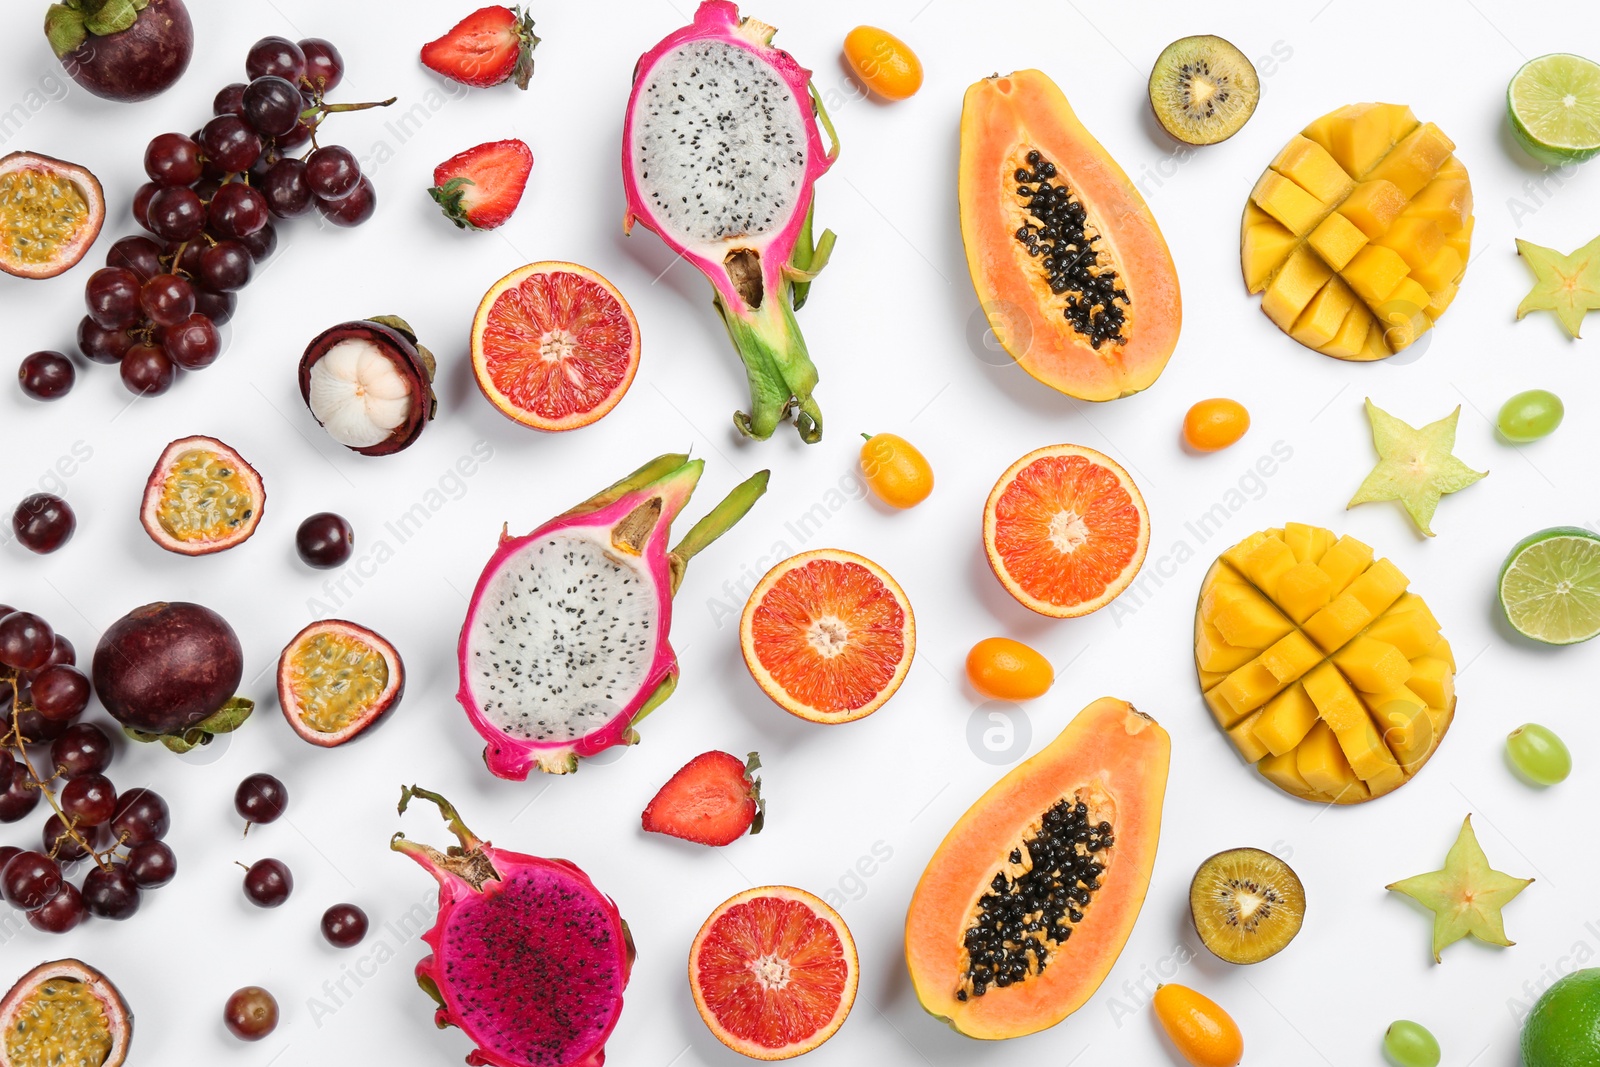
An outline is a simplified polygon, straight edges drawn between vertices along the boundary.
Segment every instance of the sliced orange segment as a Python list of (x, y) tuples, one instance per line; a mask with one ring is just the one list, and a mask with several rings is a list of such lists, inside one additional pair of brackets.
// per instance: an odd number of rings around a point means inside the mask
[(1021, 458), (1002, 475), (988, 498), (984, 515), (984, 543), (990, 565), (1003, 585), (1020, 603), (1041, 614), (1061, 618), (1084, 616), (1110, 602), (1133, 581), (1147, 553), (1150, 530), (1147, 507), (1129, 474), (1109, 456), (1083, 446), (1064, 444), (1037, 449)]
[(838, 723), (862, 718), (879, 709), (902, 684), (915, 652), (915, 621), (906, 593), (886, 571), (868, 559), (844, 550), (824, 549), (799, 554), (776, 565), (753, 590), (741, 618), (741, 646), (746, 663), (761, 689), (785, 710), (813, 722)]
[(507, 417), (541, 431), (572, 430), (596, 421), (614, 408), (631, 385), (639, 363), (640, 343), (638, 326), (630, 306), (610, 282), (590, 269), (571, 263), (550, 261), (530, 264), (502, 278), (483, 297), (474, 320), (471, 343), (474, 374), (485, 396)]
[(818, 1047), (836, 1032), (851, 1011), (859, 980), (858, 956), (852, 935), (837, 912), (814, 894), (787, 886), (765, 886), (741, 892), (720, 905), (704, 923), (691, 946), (688, 968), (694, 1002), (704, 1022), (718, 1040), (747, 1057), (768, 1061), (792, 1058)]

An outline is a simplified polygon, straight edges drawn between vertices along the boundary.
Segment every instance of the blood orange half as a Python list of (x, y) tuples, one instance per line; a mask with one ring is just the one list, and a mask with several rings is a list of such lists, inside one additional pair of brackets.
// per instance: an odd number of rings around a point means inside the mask
[(721, 904), (703, 924), (692, 945), (688, 965), (689, 979), (697, 1009), (712, 1034), (730, 1048), (751, 1058), (770, 1060), (790, 1059), (818, 1047), (836, 1032), (850, 1012), (858, 985), (858, 958), (853, 938), (839, 913), (813, 894), (792, 887), (766, 886), (741, 892)]
[(638, 366), (640, 349), (639, 328), (630, 306), (613, 285), (594, 271), (573, 263), (549, 261), (530, 264), (500, 279), (485, 295), (476, 313), (471, 339), (474, 372), (480, 388), (497, 409), (517, 422), (543, 431), (564, 431), (588, 425), (607, 414), (630, 388)]
[(1064, 444), (1040, 448), (1019, 459), (999, 478), (985, 506), (983, 531), (986, 553), (997, 578), (1019, 602), (1038, 613), (1059, 618), (1081, 617), (1106, 605), (1132, 583), (1146, 555), (1150, 531), (1148, 512), (1140, 492), (1127, 472), (1107, 455), (1083, 446)]
[(877, 710), (902, 684), (915, 652), (915, 620), (904, 592), (889, 574), (868, 559), (844, 550), (824, 549), (803, 553), (774, 566), (753, 590), (741, 618), (741, 646), (746, 663), (762, 690), (787, 711), (814, 722), (835, 723), (859, 719)]

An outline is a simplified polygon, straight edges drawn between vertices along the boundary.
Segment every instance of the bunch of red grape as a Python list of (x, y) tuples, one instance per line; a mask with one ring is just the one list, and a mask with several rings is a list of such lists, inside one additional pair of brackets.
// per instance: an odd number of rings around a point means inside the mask
[(332, 224), (349, 227), (366, 221), (376, 209), (376, 190), (348, 148), (317, 145), (316, 131), (327, 114), (388, 104), (326, 104), (323, 96), (339, 84), (345, 71), (342, 58), (332, 43), (314, 37), (297, 42), (271, 35), (251, 46), (245, 66), (250, 82), (229, 84), (214, 97), (213, 118), (194, 134), (164, 133), (150, 141), (143, 160), (149, 180), (134, 195), (133, 215), (149, 234), (121, 238), (109, 250), (105, 266), (88, 278), (85, 295), (88, 313), (78, 326), (78, 346), (94, 362), (119, 365), (124, 385), (137, 395), (158, 395), (170, 389), (180, 369), (197, 370), (212, 364), (221, 351), (219, 327), (232, 317), (238, 291), (250, 281), (254, 264), (270, 255), (278, 242), (273, 220), (297, 217), (315, 209)]
[[(47, 799), (53, 812), (45, 822), (38, 850), (0, 846), (0, 896), (24, 912), (31, 925), (44, 932), (65, 933), (90, 915), (113, 920), (127, 919), (139, 909), (142, 891), (167, 884), (176, 874), (175, 854), (163, 841), (171, 822), (168, 806), (156, 792), (140, 788), (120, 794), (105, 773), (114, 757), (110, 738), (96, 725), (75, 721), (90, 703), (91, 683), (77, 666), (74, 646), (37, 615), (0, 605), (0, 823), (20, 822)], [(68, 880), (80, 863), (88, 866), (80, 887)], [(42, 762), (38, 748), (48, 742), (49, 764)]]

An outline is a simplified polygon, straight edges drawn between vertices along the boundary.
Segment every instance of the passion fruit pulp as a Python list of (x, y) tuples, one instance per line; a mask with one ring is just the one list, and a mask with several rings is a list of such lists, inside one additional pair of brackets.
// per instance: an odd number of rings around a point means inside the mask
[(104, 974), (77, 959), (64, 959), (41, 964), (18, 980), (0, 1002), (0, 1063), (20, 1066), (38, 1064), (83, 1064), (98, 1067), (120, 1067), (125, 1062), (132, 1034), (133, 1017), (118, 989)]
[(321, 620), (306, 627), (290, 641), (280, 657), (277, 678), (280, 705), (289, 724), (302, 739), (320, 747), (336, 747), (360, 736), (386, 718), (399, 701), (404, 691), (405, 673), (403, 662), (393, 645), (372, 630), (344, 620)]
[(160, 547), (178, 554), (196, 556), (222, 551), (245, 541), (255, 532), (263, 514), (266, 497), (261, 477), (237, 451), (213, 437), (195, 436), (175, 440), (165, 448), (148, 478), (141, 510), (141, 521), (147, 533)]
[(1263, 961), (1286, 947), (1301, 930), (1306, 904), (1303, 883), (1284, 860), (1257, 848), (1237, 848), (1214, 854), (1200, 865), (1190, 885), (1190, 914), (1203, 945), (1220, 959), (1233, 964), (1249, 964)]
[(82, 166), (40, 154), (14, 151), (0, 159), (0, 270), (17, 277), (43, 279), (58, 276), (79, 262), (98, 236), (105, 217), (103, 190), (94, 175)]
[(432, 386), (436, 363), (430, 351), (417, 344), (416, 335), (404, 320), (388, 315), (343, 323), (324, 331), (309, 343), (299, 366), (299, 384), (303, 399), (316, 419), (336, 441), (363, 455), (377, 456), (395, 453), (412, 444), (435, 414), (437, 402)]

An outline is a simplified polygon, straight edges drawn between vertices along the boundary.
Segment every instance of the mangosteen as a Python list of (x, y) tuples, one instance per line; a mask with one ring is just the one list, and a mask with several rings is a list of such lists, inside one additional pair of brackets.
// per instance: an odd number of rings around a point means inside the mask
[(45, 23), (46, 36), (69, 76), (94, 95), (126, 103), (151, 98), (171, 87), (187, 69), (193, 54), (193, 26), (183, 0), (61, 0), (48, 8)]
[(416, 334), (404, 320), (389, 315), (338, 324), (310, 341), (299, 366), (299, 389), (311, 413), (337, 442), (363, 455), (378, 456), (396, 453), (413, 443), (438, 408), (432, 385), (436, 364), (431, 352), (417, 344)]
[(219, 614), (201, 605), (183, 602), (158, 602), (134, 609), (107, 629), (97, 645), (92, 664), (93, 682), (103, 704), (130, 737), (143, 741), (159, 740), (179, 753), (208, 742), (214, 734), (235, 730), (253, 710), (253, 702), (234, 696), (243, 675), (243, 653), (235, 631)]

